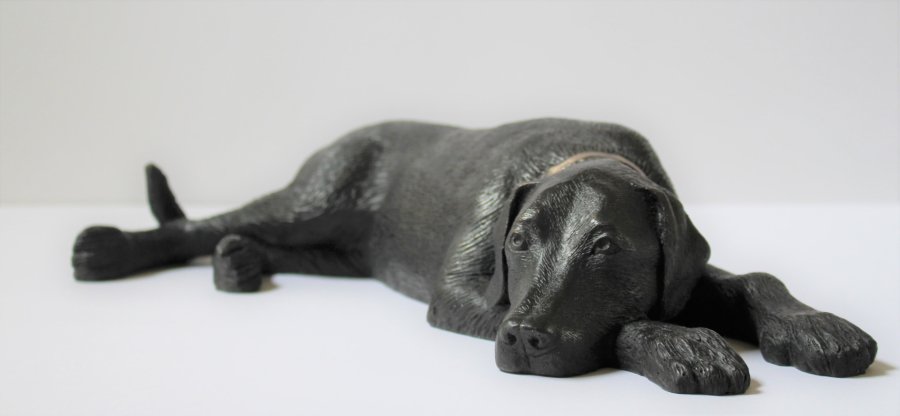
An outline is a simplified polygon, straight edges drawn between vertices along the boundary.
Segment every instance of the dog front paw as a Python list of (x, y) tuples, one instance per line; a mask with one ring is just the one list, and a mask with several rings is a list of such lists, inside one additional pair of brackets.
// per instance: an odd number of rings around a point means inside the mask
[(134, 270), (134, 256), (133, 243), (129, 235), (117, 228), (105, 226), (94, 226), (86, 229), (79, 234), (75, 242), (71, 261), (74, 268), (74, 275), (76, 280), (85, 281), (97, 281), (113, 279), (126, 276)]
[(874, 360), (877, 350), (877, 343), (871, 336), (853, 324), (833, 314), (812, 310), (768, 317), (759, 326), (759, 344), (762, 355), (768, 362), (780, 365), (791, 365), (803, 371), (814, 374), (836, 377), (846, 377), (862, 374)]
[(689, 328), (657, 322), (640, 322), (626, 325), (620, 334), (617, 344), (617, 353), (623, 368), (643, 375), (667, 391), (682, 394), (726, 395), (744, 393), (749, 386), (750, 382), (749, 371), (744, 361), (724, 340), (718, 333), (705, 328)]
[(215, 286), (219, 290), (229, 292), (257, 292), (261, 286), (263, 278), (267, 271), (267, 261), (263, 247), (248, 238), (236, 235), (229, 235), (220, 240), (217, 246), (213, 257), (214, 279)]

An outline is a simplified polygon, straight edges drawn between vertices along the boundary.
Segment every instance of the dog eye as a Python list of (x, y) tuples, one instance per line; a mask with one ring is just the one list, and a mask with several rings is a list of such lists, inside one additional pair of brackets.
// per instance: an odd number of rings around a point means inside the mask
[(605, 254), (612, 254), (618, 251), (618, 247), (613, 240), (609, 237), (604, 236), (598, 239), (594, 244), (592, 251), (592, 255)]
[(523, 234), (519, 232), (515, 232), (510, 234), (509, 240), (509, 244), (510, 248), (514, 250), (521, 251), (527, 249), (528, 245), (527, 240)]

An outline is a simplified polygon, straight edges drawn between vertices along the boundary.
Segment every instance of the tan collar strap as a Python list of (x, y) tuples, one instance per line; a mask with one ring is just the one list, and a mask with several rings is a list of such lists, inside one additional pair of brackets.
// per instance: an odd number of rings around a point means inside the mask
[(581, 161), (596, 158), (600, 158), (611, 159), (622, 163), (630, 167), (643, 176), (647, 176), (642, 169), (633, 162), (619, 155), (602, 152), (582, 152), (576, 154), (557, 164), (549, 168), (546, 173), (548, 176), (552, 176)]

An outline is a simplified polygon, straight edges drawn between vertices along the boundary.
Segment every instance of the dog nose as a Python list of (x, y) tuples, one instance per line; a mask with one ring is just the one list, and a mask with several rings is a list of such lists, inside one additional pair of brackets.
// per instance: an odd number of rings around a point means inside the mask
[(521, 345), (529, 355), (535, 355), (552, 349), (557, 345), (558, 338), (553, 332), (547, 329), (540, 329), (529, 323), (510, 320), (501, 327), (499, 339), (510, 346)]

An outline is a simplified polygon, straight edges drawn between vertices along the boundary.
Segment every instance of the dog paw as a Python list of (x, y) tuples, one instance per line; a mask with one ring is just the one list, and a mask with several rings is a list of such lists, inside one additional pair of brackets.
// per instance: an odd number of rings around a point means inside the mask
[(257, 243), (247, 238), (236, 235), (229, 235), (220, 240), (217, 246), (213, 257), (214, 277), (215, 286), (219, 290), (229, 292), (253, 292), (258, 291), (262, 283), (263, 278), (266, 273), (267, 263), (266, 257), (262, 247)]
[(759, 344), (762, 355), (768, 362), (780, 365), (791, 365), (803, 371), (815, 374), (836, 377), (846, 377), (862, 374), (874, 360), (877, 350), (877, 344), (871, 336), (853, 324), (839, 317), (829, 313), (816, 311), (805, 311), (798, 313), (794, 313), (770, 317), (761, 323), (759, 333)]
[(749, 371), (744, 361), (724, 340), (718, 333), (705, 328), (689, 328), (657, 322), (631, 324), (622, 330), (617, 347), (620, 359), (625, 368), (643, 375), (667, 391), (682, 394), (726, 395), (744, 393), (749, 386), (750, 382)]
[(133, 264), (132, 260), (134, 254), (132, 242), (128, 234), (114, 227), (100, 226), (95, 226), (86, 229), (80, 233), (76, 239), (73, 250), (72, 263), (76, 280), (87, 281), (96, 281), (113, 279), (126, 276), (132, 272)]
[(667, 359), (661, 362), (660, 380), (654, 380), (668, 391), (683, 394), (697, 394), (722, 395), (743, 393), (749, 387), (750, 377), (748, 368), (741, 358), (724, 340), (720, 335), (706, 328), (693, 328), (667, 342), (657, 343), (658, 352)]

